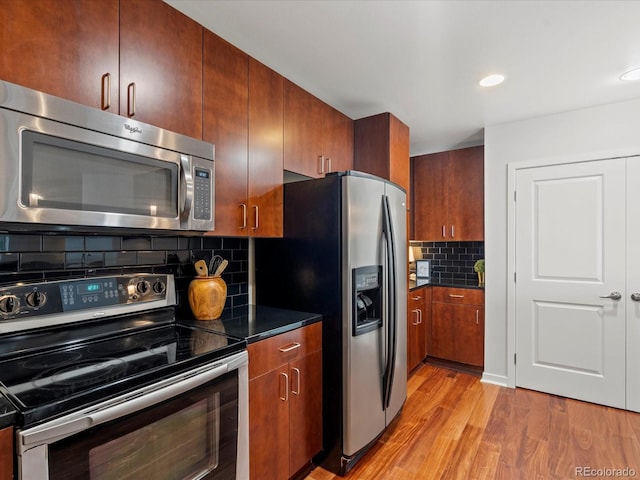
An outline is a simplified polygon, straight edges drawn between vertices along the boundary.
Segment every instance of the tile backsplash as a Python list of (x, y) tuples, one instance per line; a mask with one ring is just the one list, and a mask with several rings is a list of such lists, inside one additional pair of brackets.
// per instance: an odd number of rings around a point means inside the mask
[(248, 305), (248, 240), (242, 238), (194, 237), (176, 236), (160, 237), (140, 235), (129, 236), (46, 234), (0, 234), (0, 286), (27, 281), (59, 280), (72, 277), (114, 275), (135, 272), (170, 273), (175, 275), (180, 311), (190, 311), (186, 294), (189, 283), (196, 274), (192, 263), (198, 259), (209, 260), (215, 253), (228, 260), (229, 264), (222, 276), (227, 284), (228, 294), (223, 317), (227, 316), (233, 308)]
[[(477, 274), (473, 269), (475, 262), (480, 259), (484, 258), (484, 242), (480, 241), (468, 242), (434, 242), (410, 241), (410, 247), (419, 247), (413, 250), (415, 257), (431, 261), (431, 277), (439, 281), (447, 281), (451, 280), (472, 283), (477, 282)], [(415, 250), (421, 252), (422, 256), (417, 254)]]

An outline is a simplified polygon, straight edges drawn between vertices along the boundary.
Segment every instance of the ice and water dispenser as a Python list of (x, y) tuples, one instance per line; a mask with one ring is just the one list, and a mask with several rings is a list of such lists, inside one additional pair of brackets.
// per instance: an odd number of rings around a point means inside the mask
[(376, 265), (371, 266), (366, 266), (353, 269), (352, 290), (353, 315), (352, 326), (352, 336), (360, 335), (381, 327), (382, 323), (382, 309), (383, 305), (382, 298), (383, 294), (382, 285), (382, 266)]

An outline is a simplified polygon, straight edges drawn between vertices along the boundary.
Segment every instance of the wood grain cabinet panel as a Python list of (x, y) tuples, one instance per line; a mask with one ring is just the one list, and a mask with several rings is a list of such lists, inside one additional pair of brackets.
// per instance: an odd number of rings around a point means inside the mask
[(283, 233), (283, 111), (284, 77), (250, 57), (249, 62), (249, 106), (248, 110), (249, 140), (249, 176), (247, 222), (249, 235), (259, 237), (281, 237)]
[(428, 351), (428, 337), (431, 327), (431, 287), (424, 287), (419, 289), (413, 290), (408, 293), (407, 326), (407, 371), (408, 373), (415, 369), (426, 358)]
[(432, 307), (429, 355), (436, 358), (465, 364), (477, 367), (483, 367), (484, 363), (484, 292), (480, 290), (455, 288), (433, 287), (432, 292)]
[(14, 458), (13, 427), (8, 427), (0, 430), (0, 480), (10, 480), (13, 478)]
[(356, 120), (354, 128), (354, 168), (389, 180), (403, 187), (407, 194), (407, 199), (410, 198), (409, 130), (409, 128), (393, 115), (389, 113), (384, 113)]
[(420, 156), (412, 157), (412, 223), (413, 227), (411, 238), (429, 241), (484, 241), (484, 148), (480, 146)]
[(215, 145), (215, 174), (216, 178), (215, 195), (215, 235), (236, 236), (247, 236), (249, 231), (248, 224), (248, 189), (249, 175), (248, 152), (248, 112), (249, 56), (213, 33), (205, 30), (204, 35), (203, 68), (203, 139)]
[(119, 0), (3, 0), (0, 7), (0, 50), (0, 79), (93, 107), (118, 113), (119, 85)]
[(252, 479), (287, 480), (309, 464), (313, 456), (320, 452), (322, 445), (322, 324), (318, 322), (308, 326), (272, 337), (249, 345), (249, 410), (250, 432), (250, 475)]
[(0, 9), (0, 21), (3, 27), (0, 31), (0, 77), (5, 80), (93, 107), (102, 109), (196, 138), (202, 138), (202, 26), (160, 0), (28, 0), (4, 0)]
[(331, 172), (351, 169), (353, 164), (353, 121), (292, 82), (285, 79), (284, 116), (284, 169), (293, 172), (310, 177), (319, 178)]
[(195, 138), (202, 138), (202, 71), (203, 27), (166, 3), (156, 0), (129, 0), (120, 2), (120, 114)]

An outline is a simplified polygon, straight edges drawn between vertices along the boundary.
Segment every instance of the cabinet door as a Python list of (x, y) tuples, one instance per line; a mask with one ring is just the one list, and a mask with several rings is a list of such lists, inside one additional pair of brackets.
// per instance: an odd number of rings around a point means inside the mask
[(2, 50), (0, 57), (0, 77), (4, 80), (90, 106), (118, 113), (119, 88), (118, 83), (119, 75), (118, 0), (69, 0), (65, 1), (47, 0), (3, 0), (0, 10), (0, 43)]
[(439, 153), (414, 157), (412, 161), (413, 173), (413, 204), (412, 208), (414, 228), (413, 238), (423, 240), (441, 240), (448, 237), (448, 222), (447, 218), (448, 204), (448, 187), (447, 168), (449, 156), (448, 152)]
[(270, 479), (277, 480), (287, 480), (289, 476), (289, 457), (287, 453), (289, 449), (289, 375), (288, 365), (285, 364), (249, 381), (249, 406), (250, 478), (256, 480)]
[(455, 325), (456, 335), (455, 339), (456, 353), (455, 361), (475, 366), (482, 367), (484, 363), (484, 307), (476, 305), (462, 305), (457, 307), (457, 313), (455, 317)]
[(160, 0), (128, 0), (120, 2), (120, 114), (195, 138), (202, 138), (202, 63), (203, 27)]
[(289, 441), (290, 461), (289, 472), (291, 476), (310, 462), (313, 456), (320, 452), (322, 448), (322, 351), (316, 351), (291, 363), (289, 368), (290, 388), (290, 426)]
[(410, 197), (410, 159), (409, 154), (410, 148), (409, 127), (392, 115), (390, 115), (389, 132), (390, 139), (389, 162), (390, 174), (389, 179), (400, 186), (405, 189), (408, 200)]
[(0, 430), (0, 480), (11, 480), (13, 477), (13, 454), (14, 450), (13, 439), (13, 426)]
[(408, 373), (415, 369), (424, 359), (426, 355), (426, 332), (424, 323), (425, 317), (424, 313), (425, 305), (423, 293), (423, 289), (408, 292), (407, 329), (407, 369)]
[(251, 57), (249, 63), (249, 222), (249, 234), (258, 237), (282, 237), (283, 231), (283, 77)]
[(484, 150), (482, 146), (450, 151), (449, 156), (449, 168), (448, 172), (449, 182), (448, 206), (449, 218), (449, 232), (453, 241), (482, 241), (484, 237)]
[(203, 120), (203, 139), (215, 145), (215, 235), (244, 236), (248, 235), (248, 206), (247, 202), (248, 186), (248, 55), (209, 31), (204, 32), (203, 73), (204, 77)]
[(311, 177), (322, 177), (325, 168), (322, 156), (322, 139), (323, 103), (315, 97), (290, 81), (285, 79), (284, 84), (284, 169), (293, 172)]
[(323, 104), (324, 108), (322, 142), (323, 140), (323, 154), (325, 158), (325, 173), (350, 170), (354, 167), (353, 166), (354, 132), (354, 122), (350, 118), (328, 105)]
[(432, 311), (430, 343), (430, 355), (437, 358), (455, 361), (456, 354), (455, 349), (455, 339), (456, 335), (455, 326), (455, 321), (458, 305), (442, 303), (432, 303)]

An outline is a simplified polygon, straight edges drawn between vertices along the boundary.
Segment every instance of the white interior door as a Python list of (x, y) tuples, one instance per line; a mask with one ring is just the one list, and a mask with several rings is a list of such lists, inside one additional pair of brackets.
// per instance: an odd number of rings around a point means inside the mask
[(627, 378), (626, 409), (640, 412), (640, 157), (635, 157), (627, 160), (627, 263), (627, 293), (626, 297), (627, 305), (627, 341), (626, 345), (627, 359)]
[[(625, 243), (626, 234), (625, 159), (566, 164), (518, 170), (516, 177), (517, 198), (516, 207), (516, 382), (519, 386), (621, 408), (625, 408), (625, 305)], [(621, 298), (602, 298), (619, 291)]]

